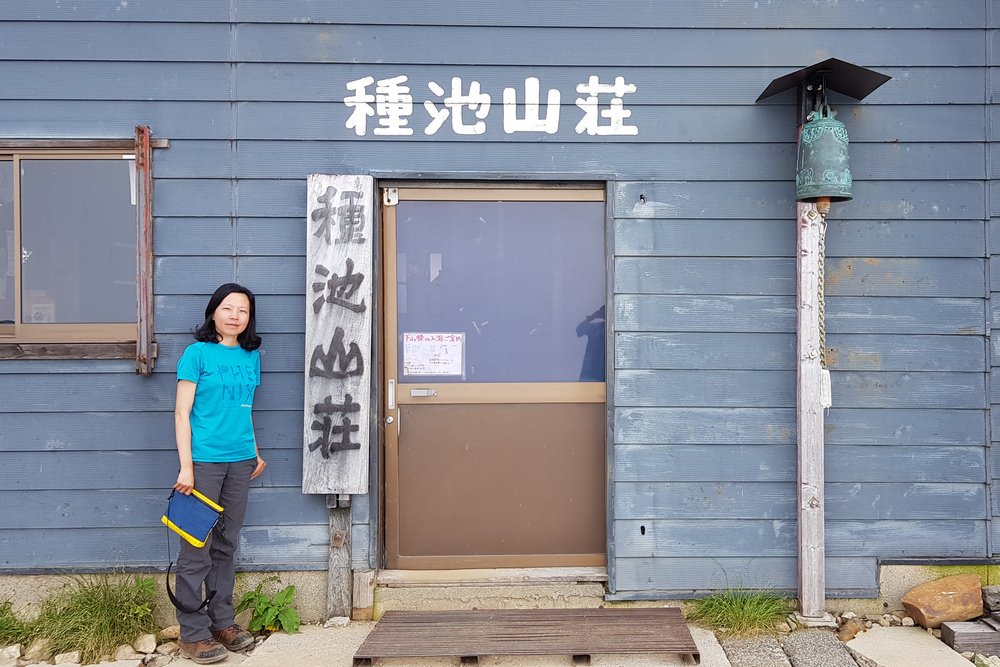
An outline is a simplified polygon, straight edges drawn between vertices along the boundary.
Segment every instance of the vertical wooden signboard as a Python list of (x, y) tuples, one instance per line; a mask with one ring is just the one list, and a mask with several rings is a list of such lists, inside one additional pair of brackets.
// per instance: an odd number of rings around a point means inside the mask
[(373, 178), (369, 176), (312, 174), (308, 176), (307, 213), (304, 442), (303, 463), (303, 494), (364, 494), (368, 492), (368, 471), (371, 403), (373, 224)]

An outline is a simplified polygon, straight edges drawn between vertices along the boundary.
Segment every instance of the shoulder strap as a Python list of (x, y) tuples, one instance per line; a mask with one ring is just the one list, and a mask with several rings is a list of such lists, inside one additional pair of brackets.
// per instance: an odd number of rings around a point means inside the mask
[(166, 588), (168, 596), (171, 602), (177, 609), (190, 614), (198, 613), (208, 605), (215, 595), (216, 591), (211, 591), (207, 597), (203, 601), (200, 606), (194, 609), (182, 605), (176, 597), (171, 588), (169, 579), (173, 563), (171, 561), (168, 565), (166, 580)]

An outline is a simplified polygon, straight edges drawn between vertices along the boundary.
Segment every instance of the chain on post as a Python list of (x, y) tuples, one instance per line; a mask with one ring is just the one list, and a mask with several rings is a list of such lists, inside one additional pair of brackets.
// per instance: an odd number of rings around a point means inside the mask
[(819, 218), (818, 269), (818, 314), (820, 357), (821, 369), (827, 369), (825, 326), (825, 296), (824, 292), (825, 278), (825, 236), (827, 228), (827, 224), (824, 215), (820, 214)]

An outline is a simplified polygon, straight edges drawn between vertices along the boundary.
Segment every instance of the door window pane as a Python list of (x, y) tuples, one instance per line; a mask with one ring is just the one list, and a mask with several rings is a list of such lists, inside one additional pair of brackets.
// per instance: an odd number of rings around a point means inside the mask
[(14, 276), (15, 266), (14, 220), (13, 201), (13, 161), (0, 161), (0, 326), (14, 324), (15, 303)]
[(131, 160), (21, 160), (22, 322), (27, 323), (120, 323), (136, 321), (136, 212), (130, 180)]
[[(531, 382), (604, 381), (605, 310), (604, 202), (538, 202), (400, 201), (397, 207), (397, 282), (399, 349), (399, 378), (401, 382)], [(463, 334), (460, 365), (463, 375), (407, 375), (407, 352), (426, 356), (434, 351), (403, 343), (405, 338), (428, 333)], [(452, 371), (457, 349), (452, 339), (449, 350), (442, 346), (440, 368)]]

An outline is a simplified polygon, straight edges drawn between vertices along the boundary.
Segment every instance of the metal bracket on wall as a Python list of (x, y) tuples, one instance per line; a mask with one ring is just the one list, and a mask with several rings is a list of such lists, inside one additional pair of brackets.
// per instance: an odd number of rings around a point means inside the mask
[(382, 190), (383, 194), (383, 205), (388, 206), (396, 206), (398, 203), (398, 192), (397, 188), (386, 188)]
[(351, 507), (351, 498), (350, 494), (327, 494), (326, 499), (326, 505), (328, 509), (347, 508)]

